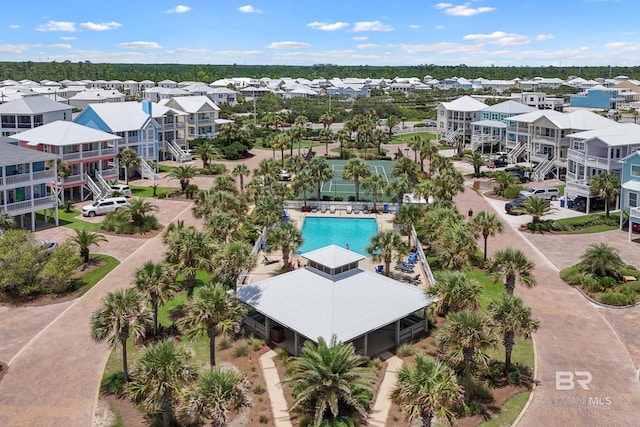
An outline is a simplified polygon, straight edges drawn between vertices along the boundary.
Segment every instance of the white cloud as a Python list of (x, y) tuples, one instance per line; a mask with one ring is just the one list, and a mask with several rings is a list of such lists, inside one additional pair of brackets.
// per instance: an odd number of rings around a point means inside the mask
[(371, 44), (361, 44), (357, 46), (359, 50), (360, 49), (374, 49), (381, 48), (385, 47), (383, 45), (370, 43)]
[(168, 54), (186, 54), (205, 53), (209, 51), (209, 50), (205, 48), (194, 49), (192, 48), (175, 48), (177, 49), (173, 49), (166, 52)]
[(130, 42), (120, 43), (120, 46), (125, 48), (140, 49), (157, 49), (162, 47), (156, 42), (140, 41), (133, 41), (135, 42)]
[(281, 42), (274, 42), (269, 45), (268, 48), (277, 49), (297, 49), (310, 47), (310, 44), (302, 42), (288, 41), (285, 41)]
[(62, 40), (67, 41), (71, 41), (76, 40), (76, 37), (70, 36), (63, 36), (59, 38)]
[(363, 22), (359, 22), (355, 23), (353, 30), (354, 32), (373, 31), (377, 31), (384, 32), (393, 31), (393, 26), (385, 24), (379, 21), (365, 21)]
[(307, 24), (308, 27), (320, 30), (329, 31), (335, 31), (345, 29), (349, 27), (349, 24), (344, 22), (326, 23), (314, 21), (314, 22)]
[(494, 44), (502, 46), (511, 46), (527, 44), (531, 42), (530, 38), (526, 36), (513, 33), (506, 33), (501, 31), (497, 31), (490, 34), (469, 34), (464, 36), (463, 39), (482, 43), (485, 42), (489, 44)]
[(45, 46), (46, 48), (57, 49), (71, 49), (73, 45), (69, 44), (51, 44)]
[(353, 37), (353, 40), (358, 41), (364, 41), (369, 39), (369, 37), (365, 36), (357, 36)]
[(9, 25), (9, 28), (12, 29), (17, 29), (21, 28), (21, 26), (16, 24)]
[(444, 30), (445, 28), (445, 26), (443, 25), (438, 25), (433, 28), (436, 30)]
[(44, 32), (47, 31), (57, 31), (76, 32), (75, 23), (71, 22), (61, 21), (50, 21), (46, 24), (42, 24), (37, 26), (35, 30)]
[(234, 50), (229, 50), (225, 51), (217, 51), (216, 53), (217, 55), (234, 56), (253, 56), (260, 55), (264, 54), (264, 52), (257, 50), (238, 51)]
[(408, 28), (413, 29), (419, 29), (420, 27), (420, 25), (414, 24), (408, 26), (410, 27)]
[(474, 45), (465, 45), (449, 42), (438, 42), (440, 43), (428, 44), (403, 44), (399, 46), (401, 50), (412, 54), (419, 53), (442, 54), (451, 54), (455, 55), (468, 54), (480, 54), (486, 52), (483, 46), (478, 44)]
[(189, 6), (181, 5), (177, 5), (177, 6), (173, 8), (166, 11), (166, 13), (185, 13), (191, 11), (191, 9)]
[(613, 49), (619, 52), (628, 51), (636, 51), (640, 50), (640, 44), (632, 42), (609, 42), (611, 43), (607, 43), (603, 46), (607, 49)]
[(25, 44), (0, 44), (0, 53), (21, 53), (29, 49), (29, 45)]
[(555, 37), (551, 34), (540, 34), (536, 36), (536, 40), (540, 41), (549, 40), (553, 39)]
[(238, 10), (244, 13), (263, 13), (263, 11), (254, 7), (255, 6), (250, 5), (246, 5), (238, 8)]
[(436, 8), (440, 9), (444, 9), (444, 13), (448, 15), (457, 16), (471, 16), (482, 13), (490, 12), (496, 10), (492, 7), (482, 7), (474, 8), (470, 7), (471, 2), (466, 2), (466, 3), (459, 5), (454, 6), (453, 4), (449, 3), (442, 3), (436, 4)]
[(122, 24), (113, 21), (105, 23), (100, 23), (86, 22), (79, 24), (82, 28), (94, 31), (103, 31), (110, 30), (122, 27)]

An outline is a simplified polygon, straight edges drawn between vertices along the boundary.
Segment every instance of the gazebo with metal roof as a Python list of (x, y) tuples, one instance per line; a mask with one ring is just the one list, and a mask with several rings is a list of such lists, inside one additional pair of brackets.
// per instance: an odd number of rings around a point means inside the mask
[(308, 261), (305, 267), (255, 283), (244, 285), (238, 288), (237, 298), (252, 308), (244, 320), (245, 326), (296, 355), (306, 339), (316, 343), (321, 336), (329, 345), (333, 342), (353, 342), (357, 352), (369, 356), (378, 354), (428, 329), (426, 308), (436, 299), (426, 295), (424, 290), (359, 267), (359, 262), (365, 257), (335, 245), (331, 245), (300, 255)]

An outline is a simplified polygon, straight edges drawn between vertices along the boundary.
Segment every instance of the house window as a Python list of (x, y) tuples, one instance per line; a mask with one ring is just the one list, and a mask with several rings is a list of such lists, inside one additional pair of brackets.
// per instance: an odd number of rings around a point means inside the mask
[(34, 127), (38, 127), (43, 125), (43, 115), (35, 115), (34, 118)]
[(16, 120), (15, 116), (10, 116), (4, 115), (2, 116), (1, 117), (1, 124), (3, 128), (15, 128), (16, 126)]
[(22, 128), (29, 129), (32, 127), (31, 123), (31, 116), (18, 116), (18, 128)]
[(628, 194), (628, 204), (627, 202), (628, 207), (636, 207), (638, 206), (637, 202), (638, 198), (638, 193), (630, 192)]
[(631, 176), (638, 177), (640, 177), (640, 165), (631, 165)]

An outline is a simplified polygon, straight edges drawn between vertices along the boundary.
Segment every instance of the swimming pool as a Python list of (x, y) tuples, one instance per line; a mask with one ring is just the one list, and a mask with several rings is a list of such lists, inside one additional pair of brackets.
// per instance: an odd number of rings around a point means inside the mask
[(373, 218), (343, 218), (321, 217), (307, 217), (303, 223), (302, 232), (304, 239), (304, 243), (299, 249), (298, 253), (302, 254), (332, 244), (339, 246), (344, 247), (348, 244), (350, 250), (358, 253), (364, 256), (369, 256), (366, 251), (366, 247), (370, 242), (370, 238), (377, 233), (377, 221)]

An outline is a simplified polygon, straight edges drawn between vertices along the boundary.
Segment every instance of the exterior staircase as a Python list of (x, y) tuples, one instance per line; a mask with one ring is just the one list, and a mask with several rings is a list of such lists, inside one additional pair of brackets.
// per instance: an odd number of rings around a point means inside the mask
[(90, 194), (87, 194), (86, 199), (91, 195), (93, 196), (93, 200), (96, 201), (101, 200), (107, 197), (111, 194), (111, 189), (105, 182), (106, 188), (99, 183), (101, 178), (103, 183), (105, 181), (98, 175), (97, 182), (88, 175), (85, 175), (85, 186), (90, 190)]
[(508, 153), (508, 160), (510, 164), (516, 164), (519, 157), (523, 154), (526, 149), (526, 144), (524, 143), (520, 143), (519, 145)]
[(161, 176), (157, 175), (153, 169), (144, 159), (140, 158), (139, 169), (141, 176), (144, 179), (155, 180), (161, 179)]
[(450, 130), (445, 133), (441, 139), (446, 141), (449, 145), (453, 145), (457, 139), (458, 135), (462, 134), (463, 130), (459, 128), (455, 130)]
[(173, 141), (166, 141), (166, 146), (168, 150), (177, 162), (184, 162), (192, 160), (191, 154), (185, 151)]
[(554, 168), (555, 162), (551, 159), (547, 159), (537, 164), (531, 176), (532, 180), (539, 182), (544, 180), (546, 175)]

